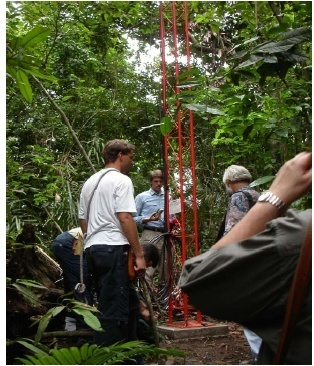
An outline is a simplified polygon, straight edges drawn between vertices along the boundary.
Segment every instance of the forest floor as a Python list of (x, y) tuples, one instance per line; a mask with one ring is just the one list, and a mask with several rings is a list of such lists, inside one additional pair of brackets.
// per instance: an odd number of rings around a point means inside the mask
[(197, 338), (176, 339), (176, 340), (163, 339), (160, 344), (160, 348), (174, 348), (182, 351), (186, 353), (186, 358), (174, 357), (169, 356), (165, 364), (168, 365), (239, 365), (252, 365), (254, 364), (248, 343), (244, 334), (241, 326), (235, 323), (229, 323), (225, 323), (228, 327), (229, 331), (227, 335), (221, 336)]
[[(228, 334), (221, 336), (196, 338), (176, 339), (175, 340), (167, 339), (165, 335), (159, 345), (160, 348), (173, 348), (184, 352), (186, 358), (171, 356), (157, 361), (157, 364), (174, 365), (247, 365), (254, 364), (248, 343), (240, 325), (232, 322), (224, 322), (228, 327)], [(38, 308), (35, 313), (33, 307), (28, 304), (20, 293), (16, 291), (11, 287), (7, 287), (7, 339), (13, 339), (24, 337), (29, 338), (28, 332), (34, 328), (29, 328), (30, 323), (29, 319), (33, 316), (38, 316), (46, 312)], [(53, 288), (49, 294), (59, 297), (62, 290), (49, 285), (50, 283), (54, 284), (60, 273), (54, 273), (53, 268), (49, 267), (45, 261), (41, 261), (41, 257), (33, 251), (19, 251), (20, 258), (13, 258), (7, 268), (7, 276), (11, 277), (14, 275), (18, 278), (23, 278), (20, 274), (17, 276), (18, 270), (18, 264), (23, 264), (20, 272), (25, 274), (25, 278), (33, 278), (36, 280), (46, 280), (45, 284), (47, 288)], [(7, 348), (7, 360), (6, 364), (16, 364), (16, 358), (18, 355), (17, 346)], [(55, 325), (49, 331), (61, 330), (64, 325), (64, 320), (61, 316), (60, 319), (55, 319)], [(92, 337), (92, 331), (89, 336), (85, 341), (90, 344)], [(65, 343), (72, 343), (72, 339), (66, 337)], [(156, 364), (156, 362), (146, 360), (147, 364)]]

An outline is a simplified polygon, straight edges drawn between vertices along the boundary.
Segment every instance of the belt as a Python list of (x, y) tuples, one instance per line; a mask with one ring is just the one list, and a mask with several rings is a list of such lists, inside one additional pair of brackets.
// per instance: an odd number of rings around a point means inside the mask
[(159, 228), (144, 226), (144, 228), (143, 226), (144, 230), (148, 230), (156, 232), (164, 232), (164, 229), (163, 228)]

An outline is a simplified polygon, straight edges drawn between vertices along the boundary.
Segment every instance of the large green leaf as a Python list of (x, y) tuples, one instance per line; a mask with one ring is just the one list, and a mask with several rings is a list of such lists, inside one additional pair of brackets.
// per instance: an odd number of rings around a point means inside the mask
[[(85, 361), (87, 359), (88, 355), (88, 353), (89, 347), (87, 343), (85, 343), (80, 349), (80, 356), (83, 361)], [(94, 346), (96, 346), (95, 344)]]
[(294, 45), (298, 45), (306, 41), (310, 41), (312, 34), (310, 27), (302, 27), (300, 28), (291, 30), (283, 34), (283, 40), (278, 42), (266, 42), (259, 46), (255, 47), (254, 52), (260, 52), (272, 54), (273, 53), (280, 53), (285, 52), (292, 48)]
[(254, 125), (249, 125), (249, 126), (245, 128), (245, 129), (242, 133), (244, 140), (247, 140), (254, 127)]
[(47, 355), (47, 352), (46, 352), (40, 348), (35, 346), (31, 343), (28, 343), (33, 341), (29, 340), (28, 341), (20, 340), (16, 341), (19, 343), (30, 350), (31, 351), (37, 354)]
[(264, 53), (270, 53), (268, 54), (284, 52), (288, 50), (293, 47), (293, 44), (288, 44), (285, 42), (272, 42), (258, 48), (259, 49), (255, 51), (259, 53), (261, 52)]
[(309, 59), (309, 56), (297, 48), (295, 47), (288, 52), (282, 54), (284, 60), (287, 61), (294, 63), (303, 62)]
[(276, 177), (274, 176), (266, 176), (259, 178), (256, 180), (250, 183), (249, 187), (254, 187), (267, 183), (271, 181)]
[(189, 70), (184, 71), (179, 75), (178, 80), (188, 79), (190, 77), (199, 76), (200, 74), (200, 70), (196, 68), (190, 68), (192, 69), (187, 69)]
[(37, 295), (29, 289), (23, 285), (22, 285), (15, 283), (11, 285), (13, 286), (21, 292), (25, 299), (33, 305), (37, 307), (40, 305)]
[(71, 353), (76, 362), (76, 364), (78, 364), (82, 361), (81, 359), (81, 355), (80, 351), (78, 347), (70, 347), (69, 350)]
[(28, 287), (32, 287), (44, 289), (47, 289), (47, 287), (43, 285), (36, 281), (23, 279), (18, 279), (17, 278), (16, 283), (21, 284)]
[(55, 76), (43, 74), (37, 70), (33, 68), (26, 70), (25, 68), (25, 72), (31, 75), (33, 75), (41, 79), (48, 80), (53, 82), (57, 82), (58, 80)]
[(36, 27), (27, 33), (18, 43), (19, 46), (23, 48), (27, 48), (32, 47), (46, 39), (49, 34), (50, 34), (50, 30), (48, 28), (42, 27)]
[(39, 323), (38, 329), (35, 338), (35, 342), (36, 344), (39, 342), (51, 319), (53, 317), (57, 315), (62, 311), (64, 310), (65, 306), (57, 306), (57, 307), (49, 309), (47, 313), (40, 319), (32, 323), (32, 326), (36, 324), (37, 323)]
[(242, 50), (229, 57), (228, 60), (233, 60), (241, 58), (242, 58), (249, 52), (246, 50)]
[(263, 60), (264, 60), (264, 58), (263, 56), (251, 55), (251, 57), (247, 60), (238, 65), (235, 69), (238, 69), (253, 65)]
[(66, 348), (62, 348), (62, 349), (52, 351), (53, 356), (54, 356), (61, 365), (76, 365), (77, 363), (77, 362), (74, 356), (73, 358), (72, 351)]
[(166, 116), (161, 119), (160, 130), (163, 136), (167, 135), (171, 130), (172, 128), (172, 122), (170, 117)]
[(278, 58), (274, 55), (269, 55), (265, 56), (263, 61), (266, 63), (276, 63), (278, 62)]
[(83, 316), (84, 320), (85, 323), (90, 326), (93, 330), (101, 332), (102, 331), (104, 331), (97, 317), (95, 315), (94, 316), (90, 310), (84, 309), (81, 307), (74, 307), (72, 310), (77, 314)]
[(34, 356), (30, 355), (26, 355), (26, 358), (18, 358), (23, 364), (30, 365), (85, 365), (83, 364), (94, 365), (125, 364), (123, 361), (132, 359), (138, 354), (150, 356), (165, 355), (181, 357), (185, 357), (186, 356), (184, 352), (172, 348), (164, 349), (158, 348), (152, 345), (146, 344), (140, 341), (133, 341), (131, 342), (114, 344), (108, 347), (101, 347), (94, 344), (84, 344), (80, 349), (75, 347), (56, 349), (51, 350), (49, 355), (45, 352), (43, 353), (39, 348), (37, 353), (35, 347), (30, 348), (24, 342), (23, 345), (29, 349), (35, 352)]
[(24, 71), (20, 69), (19, 68), (16, 72), (16, 79), (17, 83), (22, 95), (26, 100), (27, 102), (32, 103), (33, 96), (32, 93), (32, 89), (29, 82), (28, 77)]
[(188, 88), (200, 85), (202, 84), (200, 82), (190, 81), (186, 81), (184, 84), (176, 85), (177, 88)]
[(207, 105), (193, 104), (185, 104), (184, 106), (188, 109), (196, 112), (203, 113), (211, 114), (216, 115), (224, 115), (226, 114), (222, 111), (218, 109), (208, 107)]
[(310, 27), (302, 27), (290, 30), (285, 33), (283, 38), (285, 41), (295, 45), (302, 43), (305, 41), (311, 41), (312, 39), (312, 28)]

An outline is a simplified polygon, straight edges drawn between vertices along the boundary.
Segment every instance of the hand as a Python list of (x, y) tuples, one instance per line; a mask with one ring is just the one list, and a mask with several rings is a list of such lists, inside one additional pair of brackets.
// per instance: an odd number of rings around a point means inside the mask
[(139, 312), (142, 317), (147, 321), (145, 322), (150, 322), (150, 314), (146, 304), (141, 300), (140, 301), (140, 307)]
[(312, 181), (312, 153), (306, 152), (302, 152), (294, 157), (294, 158), (286, 162), (279, 170), (275, 179), (271, 185), (269, 190), (280, 198), (288, 206), (293, 202), (303, 196), (307, 192), (311, 185)]
[(136, 276), (137, 278), (141, 278), (144, 277), (146, 270), (146, 264), (144, 256), (139, 257), (135, 258), (135, 264), (136, 262), (135, 268)]
[(150, 216), (149, 221), (157, 221), (158, 220), (161, 213), (159, 215), (155, 213), (154, 213)]

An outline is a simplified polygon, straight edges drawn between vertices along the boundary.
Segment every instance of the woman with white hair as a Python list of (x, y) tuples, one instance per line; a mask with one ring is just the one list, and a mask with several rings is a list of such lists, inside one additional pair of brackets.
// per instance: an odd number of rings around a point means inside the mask
[(245, 167), (237, 165), (230, 165), (225, 171), (223, 177), (223, 183), (225, 184), (227, 193), (231, 196), (228, 205), (225, 221), (225, 225), (224, 229), (223, 236), (227, 234), (246, 214), (257, 201), (260, 194), (256, 191), (249, 187), (252, 177), (249, 171)]

